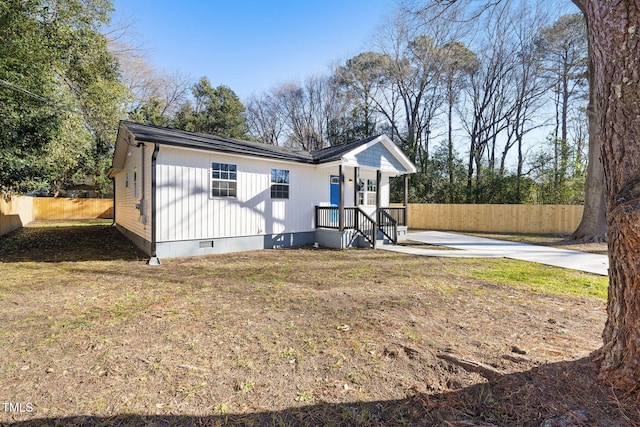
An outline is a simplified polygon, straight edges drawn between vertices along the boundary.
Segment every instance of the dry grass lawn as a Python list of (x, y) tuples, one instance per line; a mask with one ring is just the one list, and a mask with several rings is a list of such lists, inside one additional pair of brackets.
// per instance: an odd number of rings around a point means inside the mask
[(23, 229), (0, 238), (0, 406), (0, 423), (15, 426), (48, 425), (274, 425), (609, 426), (640, 426), (637, 396), (616, 396), (605, 382), (597, 382), (593, 352), (599, 348), (605, 316), (607, 278), (508, 260), (438, 259), (370, 250), (337, 251), (307, 248), (164, 260), (162, 267), (147, 267), (144, 256), (113, 228), (103, 224), (69, 227), (64, 223)]

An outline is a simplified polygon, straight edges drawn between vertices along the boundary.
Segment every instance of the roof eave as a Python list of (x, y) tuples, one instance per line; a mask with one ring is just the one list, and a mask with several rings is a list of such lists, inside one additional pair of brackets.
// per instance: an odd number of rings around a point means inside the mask
[[(246, 141), (221, 138), (214, 135), (200, 134), (173, 129), (156, 127), (130, 122), (124, 122), (120, 124), (127, 129), (134, 136), (137, 143), (155, 143), (170, 146), (200, 150), (220, 152), (251, 157), (272, 159), (300, 163), (313, 164), (314, 162), (311, 155), (298, 154), (294, 151), (288, 152), (283, 150), (280, 152), (274, 149), (269, 149), (268, 145), (264, 144), (264, 147), (260, 145)], [(170, 133), (167, 135), (153, 135), (152, 131), (156, 128), (157, 132)], [(139, 127), (139, 131), (135, 130)]]

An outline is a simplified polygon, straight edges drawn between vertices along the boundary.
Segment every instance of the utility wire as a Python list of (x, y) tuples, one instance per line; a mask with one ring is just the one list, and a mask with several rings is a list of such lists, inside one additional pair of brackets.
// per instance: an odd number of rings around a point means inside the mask
[(21, 93), (45, 103), (51, 105), (57, 109), (61, 109), (65, 111), (70, 113), (81, 114), (81, 112), (77, 110), (73, 110), (61, 104), (55, 102), (51, 100), (14, 84), (0, 78), (0, 84), (11, 89)]

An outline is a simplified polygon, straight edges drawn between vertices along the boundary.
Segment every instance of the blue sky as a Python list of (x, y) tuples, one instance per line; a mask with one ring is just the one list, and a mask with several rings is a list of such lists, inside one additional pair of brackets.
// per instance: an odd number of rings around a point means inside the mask
[(232, 88), (244, 102), (252, 94), (257, 94), (283, 82), (300, 81), (311, 75), (325, 74), (332, 62), (345, 60), (371, 47), (376, 29), (395, 6), (395, 0), (211, 0), (207, 1), (145, 0), (114, 0), (114, 21), (125, 21), (131, 23), (136, 43), (144, 48), (151, 63), (156, 69), (172, 72), (177, 70), (195, 79), (206, 75), (214, 86), (224, 84)]

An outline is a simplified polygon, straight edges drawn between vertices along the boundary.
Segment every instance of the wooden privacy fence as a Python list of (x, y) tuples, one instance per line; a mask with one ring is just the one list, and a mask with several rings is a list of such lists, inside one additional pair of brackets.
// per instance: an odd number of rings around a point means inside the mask
[[(485, 204), (481, 205), (419, 204), (409, 204), (407, 211), (409, 228), (416, 229), (508, 233), (530, 233), (534, 234), (555, 233), (570, 234), (577, 228), (582, 217), (583, 205), (503, 205)], [(54, 220), (104, 218), (113, 218), (113, 199), (73, 199), (18, 197), (6, 202), (0, 198), (0, 235), (16, 229), (34, 220)]]
[(35, 220), (57, 220), (76, 219), (113, 218), (113, 199), (73, 199), (51, 198), (36, 198), (24, 196), (10, 198), (9, 202), (0, 197), (0, 236), (23, 226)]
[(14, 197), (7, 201), (0, 197), (0, 236), (17, 229), (34, 220), (32, 198), (28, 197)]
[(574, 232), (581, 221), (583, 210), (583, 205), (508, 205), (486, 204), (408, 204), (408, 228), (434, 230), (463, 231), (506, 233), (522, 233), (539, 234), (554, 233), (569, 234)]
[(108, 218), (113, 218), (113, 199), (107, 199), (83, 198), (78, 199), (60, 198), (33, 198), (34, 219), (39, 220), (54, 220), (77, 219)]

